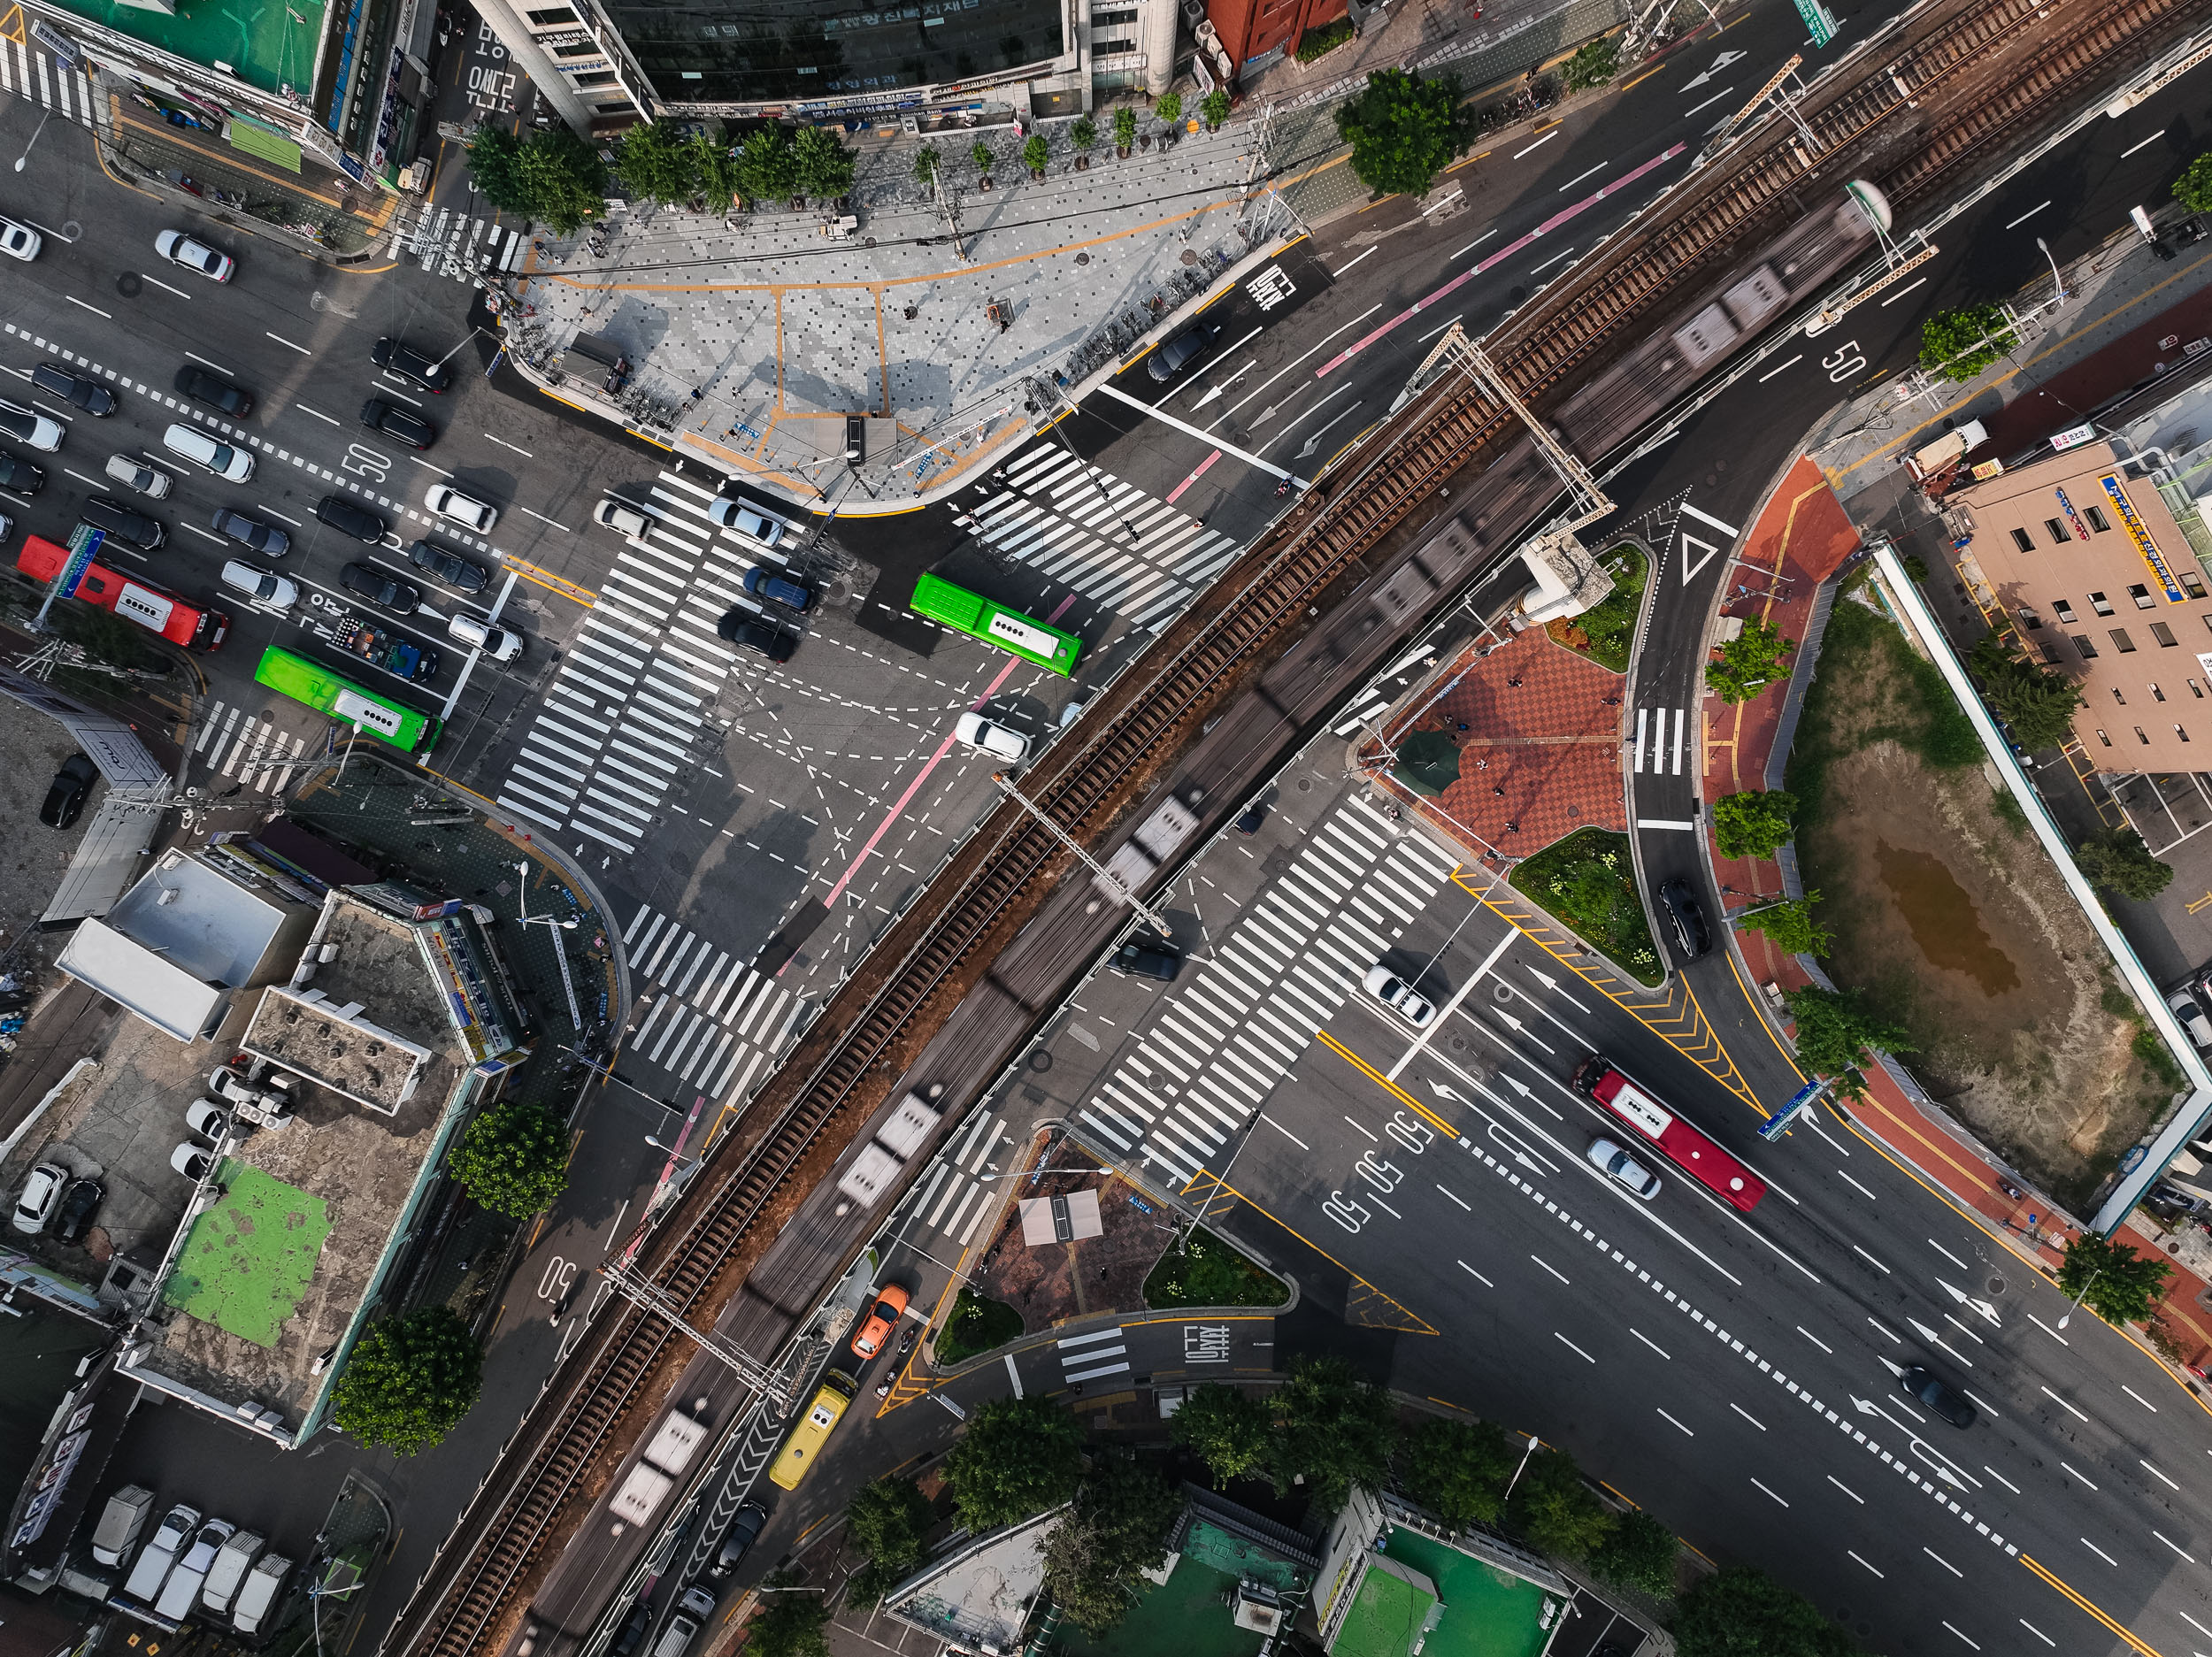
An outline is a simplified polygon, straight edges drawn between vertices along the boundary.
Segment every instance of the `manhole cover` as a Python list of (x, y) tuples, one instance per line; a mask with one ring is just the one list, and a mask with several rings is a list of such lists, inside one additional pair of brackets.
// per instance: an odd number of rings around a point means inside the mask
[(1517, 307), (1524, 303), (1528, 296), (1526, 288), (1517, 285), (1509, 291), (1509, 304), (1512, 307)]
[(2005, 1279), (2001, 1276), (1993, 1274), (1985, 1279), (1985, 1292), (1991, 1295), (2000, 1294), (2005, 1292), (2006, 1286)]
[(1449, 1039), (1448, 1045), (1455, 1050), (1464, 1050), (1468, 1045), (1466, 1039), (1463, 1037), (1455, 1035)]
[(1075, 263), (1079, 266), (1087, 265), (1090, 261), (1090, 255), (1087, 252), (1079, 252), (1075, 257)]
[(1180, 262), (1187, 266), (1197, 265), (1199, 257), (1194, 249), (1185, 249), (1180, 255)]
[(80, 221), (71, 219), (65, 221), (61, 230), (62, 236), (65, 241), (74, 242), (82, 238), (82, 226)]
[(872, 249), (877, 245), (876, 238), (869, 237), (864, 240), (864, 246)]
[(1297, 784), (1298, 790), (1302, 793), (1310, 791), (1312, 785), (1310, 779), (1302, 778)]
[(1502, 982), (1494, 981), (1491, 987), (1491, 993), (1494, 1000), (1501, 1005), (1504, 1004), (1511, 1000), (1514, 993), (1509, 986)]
[(142, 280), (136, 273), (126, 272), (117, 277), (116, 288), (119, 294), (127, 298), (136, 297), (142, 290)]
[(1033, 1070), (1041, 1073), (1051, 1070), (1053, 1062), (1053, 1055), (1048, 1051), (1041, 1049), (1033, 1052), (1028, 1058), (1029, 1066)]

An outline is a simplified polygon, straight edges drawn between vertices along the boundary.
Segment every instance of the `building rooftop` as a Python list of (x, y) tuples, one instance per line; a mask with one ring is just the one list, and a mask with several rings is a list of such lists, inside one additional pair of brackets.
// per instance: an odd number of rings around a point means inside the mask
[(1010, 1652), (1018, 1648), (1029, 1613), (1042, 1586), (1044, 1546), (1066, 1511), (1065, 1504), (1018, 1524), (973, 1540), (943, 1560), (935, 1561), (884, 1596), (883, 1609), (896, 1619), (948, 1644), (953, 1650)]
[(324, 0), (287, 0), (287, 4), (253, 6), (183, 6), (173, 11), (119, 0), (54, 0), (58, 8), (197, 64), (219, 68), (262, 90), (276, 92), (289, 85), (305, 97), (311, 90), (327, 17)]
[(1542, 1657), (1575, 1591), (1547, 1561), (1499, 1536), (1474, 1530), (1454, 1531), (1425, 1511), (1391, 1494), (1356, 1491), (1331, 1528), (1316, 1611), (1325, 1648), (1334, 1657)]

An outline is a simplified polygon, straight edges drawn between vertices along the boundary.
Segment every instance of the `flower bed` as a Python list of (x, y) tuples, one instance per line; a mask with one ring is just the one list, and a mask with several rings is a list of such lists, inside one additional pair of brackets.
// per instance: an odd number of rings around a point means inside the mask
[(1656, 986), (1664, 976), (1634, 881), (1630, 844), (1624, 834), (1586, 827), (1515, 865), (1509, 878), (1514, 889), (1559, 919), (1642, 984)]

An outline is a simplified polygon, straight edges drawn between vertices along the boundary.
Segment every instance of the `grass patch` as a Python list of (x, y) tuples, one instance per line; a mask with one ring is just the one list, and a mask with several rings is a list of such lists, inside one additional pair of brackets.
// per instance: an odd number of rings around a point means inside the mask
[[(1833, 763), (1885, 740), (1893, 740), (1935, 771), (1955, 770), (1981, 762), (1985, 753), (1971, 721), (1933, 664), (1915, 654), (1890, 620), (1847, 596), (1836, 603), (1822, 641), (1820, 666), (1808, 692), (1784, 784), (1800, 801), (1800, 824), (1820, 819), (1828, 769)], [(1872, 707), (1839, 705), (1863, 684), (1879, 681), (1886, 688)]]
[(2009, 789), (2001, 788), (1993, 791), (1992, 809), (1997, 817), (2016, 838), (2026, 835), (2030, 831), (2031, 825), (2024, 809)]
[(1310, 64), (1353, 37), (1353, 26), (1349, 18), (1344, 18), (1317, 29), (1309, 29), (1302, 34), (1294, 55), (1300, 64)]
[(2183, 1072), (2163, 1040), (2153, 1027), (2144, 1023), (2135, 1032), (2131, 1039), (2131, 1051), (2148, 1072), (2170, 1089), (2179, 1089), (2185, 1083)]
[(1282, 1305), (1289, 1298), (1286, 1285), (1210, 1231), (1195, 1227), (1178, 1247), (1170, 1247), (1148, 1277), (1142, 1288), (1146, 1306), (1151, 1308), (1232, 1306), (1274, 1307)]
[(954, 1365), (1010, 1343), (1025, 1332), (1020, 1313), (1005, 1303), (976, 1294), (972, 1288), (963, 1287), (944, 1328), (933, 1346), (939, 1364)]
[(1601, 562), (1615, 583), (1613, 593), (1581, 616), (1556, 619), (1546, 624), (1548, 633), (1555, 642), (1615, 672), (1626, 673), (1647, 575), (1647, 561), (1640, 548), (1624, 543), (1611, 549)]
[(1663, 973), (1634, 882), (1630, 846), (1625, 835), (1585, 827), (1513, 867), (1509, 882), (1525, 897), (1560, 919), (1647, 986), (1662, 983)]

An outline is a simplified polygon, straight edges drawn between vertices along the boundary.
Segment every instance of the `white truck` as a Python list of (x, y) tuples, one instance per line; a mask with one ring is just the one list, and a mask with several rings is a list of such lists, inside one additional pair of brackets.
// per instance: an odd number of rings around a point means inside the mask
[(180, 1624), (194, 1612), (201, 1590), (222, 1546), (230, 1538), (236, 1528), (225, 1520), (211, 1519), (204, 1521), (171, 1572), (154, 1608), (158, 1617)]
[(641, 1526), (647, 1522), (672, 1489), (709, 1434), (708, 1425), (678, 1410), (665, 1417), (641, 1457), (609, 1503), (618, 1520)]
[(152, 1608), (172, 1569), (202, 1519), (199, 1510), (180, 1503), (167, 1514), (142, 1549), (126, 1582), (123, 1596)]
[(249, 1568), (265, 1545), (265, 1538), (254, 1533), (242, 1530), (235, 1532), (223, 1543), (209, 1571), (201, 1592), (201, 1606), (207, 1611), (219, 1616), (227, 1614), (246, 1576)]
[(147, 1522), (155, 1498), (153, 1491), (131, 1484), (113, 1492), (105, 1504), (91, 1540), (91, 1552), (97, 1564), (112, 1568), (119, 1565)]
[(259, 1632), (276, 1609), (283, 1584), (294, 1563), (288, 1558), (265, 1553), (252, 1568), (238, 1593), (232, 1609), (232, 1624), (241, 1633), (251, 1635)]

